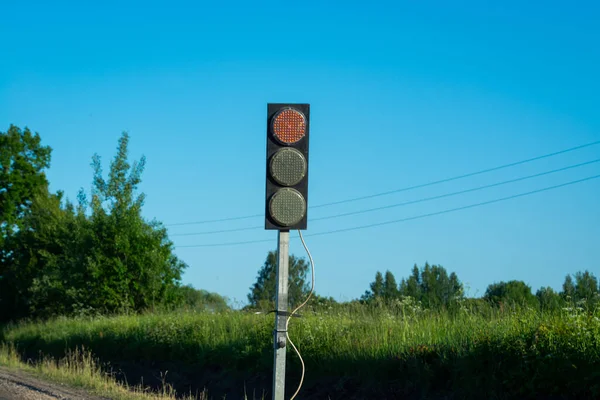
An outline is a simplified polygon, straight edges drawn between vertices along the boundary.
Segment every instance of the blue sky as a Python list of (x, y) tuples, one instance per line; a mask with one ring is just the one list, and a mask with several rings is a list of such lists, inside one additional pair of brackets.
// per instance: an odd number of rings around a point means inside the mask
[[(143, 214), (168, 224), (261, 213), (264, 208), (265, 115), (267, 102), (306, 102), (311, 104), (310, 206), (401, 188), (459, 175), (600, 140), (600, 46), (600, 6), (593, 1), (569, 5), (565, 2), (309, 2), (105, 2), (95, 5), (85, 2), (4, 2), (0, 7), (0, 55), (0, 129), (5, 131), (11, 123), (37, 131), (54, 150), (48, 176), (53, 190), (63, 189), (72, 200), (80, 187), (91, 188), (91, 155), (100, 154), (107, 168), (122, 130), (131, 135), (130, 158), (148, 157), (141, 190), (148, 196)], [(599, 144), (535, 162), (430, 187), (356, 202), (310, 210), (306, 240), (316, 260), (317, 293), (345, 301), (361, 296), (378, 271), (392, 270), (398, 281), (409, 274), (413, 264), (435, 263), (457, 273), (472, 295), (482, 295), (489, 283), (520, 278), (537, 290), (541, 285), (560, 289), (566, 274), (587, 269), (600, 276), (600, 207), (600, 179), (472, 209), (368, 229), (309, 238), (308, 234), (410, 217), (499, 198), (600, 174), (600, 163), (472, 193), (350, 217), (310, 222), (312, 218), (414, 200), (524, 176), (600, 158)], [(176, 252), (189, 266), (183, 282), (228, 296), (232, 301), (243, 302), (268, 251), (276, 247), (276, 232), (260, 229), (224, 234), (171, 237), (180, 246), (272, 239), (272, 242), (220, 247), (177, 247)], [(169, 226), (170, 235), (263, 225), (261, 217), (218, 224)], [(291, 243), (291, 253), (305, 256), (297, 238)]]

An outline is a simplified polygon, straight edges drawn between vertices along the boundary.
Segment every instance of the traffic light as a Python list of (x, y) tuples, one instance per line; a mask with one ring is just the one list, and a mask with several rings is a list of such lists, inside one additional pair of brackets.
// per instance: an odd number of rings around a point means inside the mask
[(308, 191), (308, 160), (309, 138), (309, 120), (310, 104), (278, 104), (268, 103), (267, 108), (267, 134), (266, 177), (265, 230), (281, 230), (306, 229), (307, 225)]

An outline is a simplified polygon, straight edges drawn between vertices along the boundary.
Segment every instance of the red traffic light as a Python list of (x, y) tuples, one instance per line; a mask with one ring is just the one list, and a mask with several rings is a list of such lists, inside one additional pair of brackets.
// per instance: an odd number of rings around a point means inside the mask
[(291, 108), (287, 108), (280, 111), (274, 116), (272, 124), (272, 131), (275, 138), (283, 144), (292, 144), (296, 143), (304, 137), (306, 132), (306, 117), (300, 112)]

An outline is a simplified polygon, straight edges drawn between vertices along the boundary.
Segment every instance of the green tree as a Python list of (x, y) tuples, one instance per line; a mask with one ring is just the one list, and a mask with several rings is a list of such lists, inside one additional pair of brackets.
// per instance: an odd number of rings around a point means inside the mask
[(454, 309), (459, 300), (463, 298), (463, 286), (454, 272), (449, 275), (444, 267), (437, 265), (430, 265), (427, 261), (424, 266), (420, 271), (416, 264), (413, 268), (411, 276), (407, 279), (402, 279), (399, 289), (400, 296), (410, 296), (421, 302), (424, 307), (434, 309)]
[(340, 304), (333, 297), (329, 297), (321, 296), (315, 293), (314, 293), (309, 301), (308, 305), (312, 307), (313, 309), (318, 311), (322, 310), (326, 310), (330, 309), (334, 307), (339, 308)]
[[(131, 165), (128, 161), (128, 152), (129, 134), (123, 133), (118, 144), (117, 153), (111, 163), (107, 181), (103, 177), (100, 157), (96, 154), (93, 158), (92, 166), (94, 171), (90, 221), (90, 234), (88, 251), (81, 275), (87, 278), (89, 283), (87, 294), (84, 303), (95, 309), (109, 312), (146, 309), (159, 305), (171, 304), (177, 301), (176, 290), (180, 283), (182, 271), (188, 266), (173, 254), (173, 244), (168, 238), (166, 229), (156, 220), (148, 222), (141, 216), (141, 210), (144, 203), (144, 194), (135, 195), (145, 164), (145, 156)], [(80, 194), (80, 206), (86, 209), (87, 201), (84, 194)]]
[(60, 314), (72, 314), (88, 307), (82, 303), (88, 291), (88, 280), (80, 274), (86, 258), (89, 233), (89, 223), (80, 206), (76, 209), (68, 200), (62, 205), (62, 191), (52, 195), (41, 189), (34, 197), (31, 203), (30, 210), (23, 219), (23, 228), (14, 234), (10, 263), (4, 278), (0, 283), (0, 293), (3, 293), (4, 301), (0, 311), (0, 319), (11, 319), (27, 317), (42, 318)]
[(190, 285), (185, 285), (178, 288), (176, 292), (179, 299), (179, 303), (188, 309), (203, 311), (221, 312), (231, 310), (227, 303), (227, 299), (216, 293), (209, 292), (201, 289), (196, 289)]
[(385, 285), (383, 275), (380, 271), (377, 271), (375, 275), (375, 280), (370, 283), (370, 290), (365, 291), (365, 292), (361, 298), (363, 301), (370, 302), (376, 299), (383, 297), (385, 289)]
[(421, 299), (421, 274), (419, 268), (415, 263), (412, 270), (411, 275), (408, 279), (402, 279), (399, 289), (400, 295), (404, 296), (411, 297), (418, 300)]
[(178, 300), (176, 293), (185, 264), (175, 257), (165, 228), (155, 221), (147, 222), (141, 216), (143, 195), (133, 198), (139, 182), (145, 159), (130, 168), (127, 159), (128, 136), (124, 133), (119, 141), (118, 153), (112, 163), (108, 181), (103, 180), (98, 156), (93, 157), (94, 179), (90, 216), (87, 212), (89, 204), (83, 191), (79, 192), (77, 208), (67, 200), (63, 206), (61, 192), (55, 195), (49, 194), (46, 187), (39, 187), (29, 201), (27, 212), (21, 216), (19, 229), (13, 232), (5, 244), (11, 249), (6, 255), (0, 285), (0, 318), (45, 317), (60, 314), (136, 311), (159, 305), (175, 304)]
[[(274, 310), (277, 290), (277, 251), (270, 251), (267, 256), (263, 265), (259, 270), (256, 282), (251, 286), (248, 298), (250, 308), (258, 308), (264, 310)], [(309, 265), (304, 258), (298, 258), (293, 255), (289, 255), (289, 266), (288, 273), (289, 277), (288, 290), (288, 304), (290, 308), (298, 305), (305, 300), (310, 291), (310, 287), (306, 281)]]
[(536, 297), (532, 292), (530, 287), (524, 281), (512, 280), (507, 282), (502, 281), (502, 282), (490, 284), (487, 288), (483, 298), (492, 304), (498, 306), (514, 306), (521, 307), (528, 306), (536, 308), (540, 306)]
[(43, 170), (49, 167), (51, 156), (51, 147), (41, 145), (41, 139), (38, 133), (32, 134), (28, 127), (23, 130), (11, 124), (7, 132), (0, 132), (0, 210), (2, 234), (3, 238), (15, 230), (20, 218), (27, 210), (38, 188), (47, 186), (47, 180)]
[(48, 183), (44, 171), (50, 165), (51, 155), (51, 147), (41, 145), (41, 139), (38, 133), (33, 134), (27, 127), (23, 130), (11, 124), (7, 132), (0, 132), (0, 278), (3, 274), (3, 264), (5, 268), (10, 250), (6, 245), (6, 241), (17, 231), (23, 228), (23, 218), (30, 208), (34, 197), (38, 192), (46, 190)]
[(563, 284), (562, 289), (561, 295), (563, 299), (569, 301), (573, 301), (576, 295), (575, 285), (571, 276), (572, 275), (567, 275)]
[(26, 246), (31, 257), (44, 257), (31, 244), (23, 241), (23, 234), (29, 230), (26, 220), (31, 216), (33, 205), (45, 201), (51, 201), (48, 191), (48, 183), (44, 171), (50, 165), (51, 153), (51, 148), (47, 146), (42, 146), (40, 137), (38, 133), (33, 134), (27, 127), (23, 130), (11, 124), (7, 132), (0, 132), (0, 320), (12, 319), (18, 315), (26, 313), (30, 296), (28, 286), (32, 281), (37, 271), (35, 265), (19, 266), (16, 261), (19, 256), (19, 249)]
[(398, 285), (392, 271), (386, 270), (383, 286), (383, 298), (388, 302), (395, 299), (399, 298), (399, 292)]
[(563, 297), (572, 299), (571, 301), (579, 303), (586, 307), (587, 309), (592, 310), (600, 303), (600, 289), (598, 280), (593, 274), (586, 270), (584, 271), (578, 271), (574, 276), (575, 280), (573, 281), (571, 275), (567, 275), (563, 284)]
[(536, 296), (539, 302), (540, 308), (543, 311), (552, 312), (556, 311), (560, 309), (562, 305), (562, 300), (560, 294), (556, 292), (550, 287), (542, 287), (536, 292)]
[(38, 307), (46, 307), (56, 299), (62, 298), (61, 281), (59, 275), (61, 264), (60, 254), (61, 252), (60, 243), (64, 238), (64, 232), (62, 223), (63, 213), (60, 207), (60, 196), (51, 196), (40, 189), (31, 199), (27, 213), (20, 222), (21, 228), (10, 236), (4, 244), (12, 250), (7, 256), (2, 278), (0, 282), (1, 303), (0, 312), (0, 319), (5, 320), (22, 317), (29, 315), (36, 316), (43, 313)]

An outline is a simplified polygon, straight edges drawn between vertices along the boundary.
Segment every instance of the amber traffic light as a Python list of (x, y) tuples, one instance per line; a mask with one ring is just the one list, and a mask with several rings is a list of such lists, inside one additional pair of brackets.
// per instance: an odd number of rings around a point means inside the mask
[(283, 230), (298, 229), (306, 229), (307, 225), (308, 191), (308, 176), (309, 104), (274, 104), (270, 103), (267, 107), (267, 142), (266, 167), (265, 229)]

